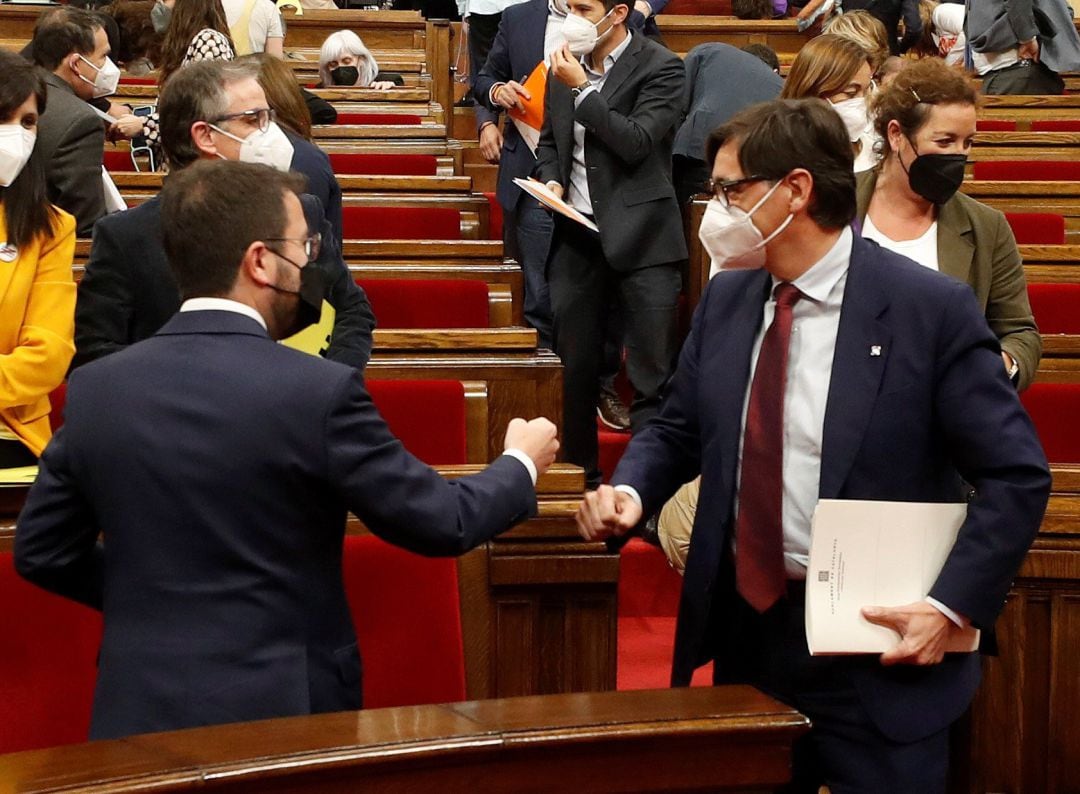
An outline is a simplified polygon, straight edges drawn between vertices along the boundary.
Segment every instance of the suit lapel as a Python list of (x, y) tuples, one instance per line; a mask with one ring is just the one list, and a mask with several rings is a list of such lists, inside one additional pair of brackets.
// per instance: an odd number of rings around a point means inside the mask
[(846, 283), (836, 343), (823, 432), (822, 458), (819, 491), (821, 498), (837, 498), (858, 453), (873, 410), (891, 346), (891, 330), (880, 318), (889, 304), (888, 295), (875, 283), (869, 267), (874, 248), (856, 236)]
[(937, 246), (939, 271), (967, 283), (975, 251), (971, 236), (972, 229), (969, 216), (963, 211), (959, 201), (948, 201), (940, 208), (938, 220), (938, 235)]
[(529, 72), (544, 59), (544, 36), (535, 35), (536, 30), (545, 30), (549, 11), (547, 2), (540, 0), (529, 5), (523, 16), (527, 16), (522, 34), (527, 43), (527, 51), (526, 62), (533, 64)]
[(610, 73), (605, 81), (600, 93), (607, 99), (611, 98), (637, 66), (637, 57), (642, 47), (641, 34), (631, 34), (631, 40), (626, 49), (611, 68)]

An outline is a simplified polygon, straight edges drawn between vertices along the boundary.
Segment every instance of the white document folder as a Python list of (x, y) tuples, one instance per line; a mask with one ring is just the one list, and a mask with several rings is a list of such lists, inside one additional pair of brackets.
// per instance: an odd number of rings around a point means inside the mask
[[(967, 504), (924, 503), (847, 500), (820, 500), (813, 515), (807, 575), (805, 617), (810, 654), (884, 653), (901, 639), (896, 631), (868, 622), (860, 613), (864, 606), (897, 607), (924, 599), (940, 573), (966, 515)], [(953, 634), (947, 650), (968, 652), (978, 649), (979, 630), (971, 628)]]

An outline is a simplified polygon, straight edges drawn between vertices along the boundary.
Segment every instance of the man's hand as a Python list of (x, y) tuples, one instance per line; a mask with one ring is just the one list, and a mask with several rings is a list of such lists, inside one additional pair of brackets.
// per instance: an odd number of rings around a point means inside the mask
[(128, 114), (119, 118), (110, 125), (108, 132), (108, 136), (111, 141), (123, 138), (130, 139), (139, 135), (143, 134), (144, 123), (143, 119), (132, 114)]
[(634, 4), (634, 9), (638, 11), (647, 19), (654, 13), (650, 4), (644, 0), (636, 0)]
[(516, 81), (512, 81), (498, 85), (491, 96), (493, 103), (507, 109), (515, 108), (519, 110), (523, 110), (524, 106), (520, 99), (531, 100), (532, 97), (531, 93)]
[(481, 154), (488, 163), (495, 164), (499, 162), (501, 149), (503, 142), (503, 137), (496, 124), (490, 123), (484, 125), (479, 134), (479, 146)]
[(564, 195), (564, 188), (557, 182), (551, 181), (546, 183), (546, 187), (558, 198), (562, 199)]
[(944, 657), (947, 640), (954, 625), (942, 612), (925, 600), (894, 608), (878, 607), (864, 607), (861, 613), (868, 621), (897, 631), (901, 636), (900, 642), (880, 657), (881, 663), (886, 666), (897, 664), (930, 665), (940, 663)]
[(602, 540), (611, 535), (621, 536), (637, 525), (642, 519), (642, 510), (631, 495), (623, 491), (617, 491), (610, 485), (601, 485), (598, 490), (586, 493), (575, 516), (579, 533), (587, 541)]
[(558, 80), (569, 88), (573, 88), (581, 85), (587, 81), (586, 74), (579, 60), (571, 54), (568, 45), (564, 44), (559, 48), (553, 51), (551, 57), (551, 71)]
[(1040, 48), (1037, 37), (1030, 40), (1019, 44), (1017, 53), (1020, 60), (1029, 60), (1035, 62), (1039, 62)]
[(504, 442), (504, 449), (514, 448), (524, 452), (534, 463), (537, 469), (538, 475), (542, 475), (552, 464), (560, 445), (556, 437), (557, 431), (555, 425), (545, 418), (541, 417), (527, 421), (521, 418), (513, 418), (508, 425)]

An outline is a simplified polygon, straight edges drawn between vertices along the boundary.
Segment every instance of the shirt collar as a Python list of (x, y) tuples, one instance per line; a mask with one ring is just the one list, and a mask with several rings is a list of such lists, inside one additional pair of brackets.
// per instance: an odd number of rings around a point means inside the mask
[[(844, 228), (837, 240), (828, 252), (792, 283), (796, 286), (803, 295), (817, 302), (824, 302), (845, 273), (849, 266), (853, 241), (853, 233), (850, 225)], [(780, 281), (773, 277), (773, 288)]]
[[(627, 35), (624, 40), (607, 55), (603, 60), (604, 70), (604, 75), (608, 72), (618, 59), (625, 51), (629, 45), (633, 34), (631, 30), (627, 27)], [(584, 68), (588, 71), (596, 74), (591, 68), (589, 62), (590, 53), (582, 56), (580, 60)]]
[(229, 299), (213, 297), (200, 297), (185, 300), (178, 311), (182, 312), (214, 310), (219, 311), (226, 311), (244, 315), (258, 322), (263, 329), (267, 330), (266, 320), (252, 306)]

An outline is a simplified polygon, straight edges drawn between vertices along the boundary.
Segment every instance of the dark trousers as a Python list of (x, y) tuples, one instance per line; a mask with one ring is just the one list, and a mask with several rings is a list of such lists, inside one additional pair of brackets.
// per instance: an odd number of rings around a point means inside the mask
[(1060, 95), (1064, 93), (1064, 83), (1062, 78), (1043, 64), (1030, 61), (1022, 61), (1014, 65), (989, 72), (984, 76), (982, 90), (985, 95)]
[(707, 184), (711, 176), (711, 168), (703, 161), (679, 155), (673, 155), (673, 180), (677, 199), (682, 207), (696, 194), (707, 192)]
[(635, 392), (631, 410), (632, 429), (637, 430), (658, 410), (662, 387), (672, 371), (677, 350), (676, 311), (681, 278), (678, 263), (658, 265), (625, 272), (613, 270), (604, 257), (598, 235), (573, 222), (556, 217), (548, 268), (548, 280), (554, 317), (554, 349), (564, 365), (563, 449), (566, 461), (584, 467), (589, 486), (599, 485), (596, 409), (608, 319), (608, 300), (616, 296), (623, 316), (627, 374)]
[(524, 299), (523, 312), (526, 324), (537, 330), (539, 347), (552, 349), (552, 312), (545, 268), (550, 249), (553, 226), (551, 212), (545, 209), (535, 200), (523, 195), (512, 209), (504, 211), (503, 222), (504, 245), (507, 255), (517, 260), (523, 272)]
[(800, 582), (789, 582), (789, 595), (761, 615), (736, 593), (730, 564), (717, 586), (725, 591), (717, 597), (726, 605), (717, 611), (724, 616), (724, 625), (713, 628), (722, 639), (714, 675), (717, 684), (749, 683), (804, 713), (813, 721), (812, 730), (794, 743), (793, 782), (782, 791), (792, 794), (816, 794), (820, 785), (828, 785), (831, 794), (854, 794), (858, 792), (944, 794), (948, 765), (948, 729), (912, 743), (898, 743), (884, 736), (873, 724), (851, 679), (857, 667), (880, 664), (876, 656), (810, 656), (804, 631), (805, 585)]

